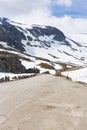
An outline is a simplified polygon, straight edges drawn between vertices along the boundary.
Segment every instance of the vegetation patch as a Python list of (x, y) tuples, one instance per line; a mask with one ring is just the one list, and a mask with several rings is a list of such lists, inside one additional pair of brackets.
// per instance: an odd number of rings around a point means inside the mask
[(6, 77), (2, 77), (0, 80), (0, 84), (2, 82), (5, 82), (10, 81), (10, 77), (8, 76), (4, 76)]
[(29, 75), (23, 75), (15, 76), (11, 78), (10, 76), (7, 76), (0, 78), (0, 83), (7, 82), (15, 80), (19, 80), (23, 79), (30, 78), (34, 76), (36, 76), (36, 74), (33, 74)]
[(52, 65), (45, 63), (41, 63), (39, 64), (38, 64), (41, 68), (50, 69), (55, 69)]

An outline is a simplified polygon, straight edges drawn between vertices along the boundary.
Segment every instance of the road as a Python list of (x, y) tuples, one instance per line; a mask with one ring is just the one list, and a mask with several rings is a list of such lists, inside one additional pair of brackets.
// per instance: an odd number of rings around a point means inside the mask
[(58, 77), (50, 75), (47, 75), (43, 74), (45, 75), (41, 75), (34, 77), (17, 81), (9, 82), (0, 84), (0, 130), (87, 130), (87, 85), (85, 84), (75, 83), (63, 77)]

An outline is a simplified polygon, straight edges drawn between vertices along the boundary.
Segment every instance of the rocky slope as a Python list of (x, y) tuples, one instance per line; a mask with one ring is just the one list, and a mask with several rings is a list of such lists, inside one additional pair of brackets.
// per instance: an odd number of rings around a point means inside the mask
[(5, 52), (1, 52), (0, 50), (0, 72), (6, 72), (19, 73), (25, 73), (26, 69), (25, 68), (21, 63), (21, 61), (20, 61), (18, 56), (10, 53)]

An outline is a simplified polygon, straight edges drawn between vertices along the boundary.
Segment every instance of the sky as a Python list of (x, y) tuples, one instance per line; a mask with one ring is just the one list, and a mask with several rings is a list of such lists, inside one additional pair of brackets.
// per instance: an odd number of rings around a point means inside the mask
[(61, 30), (65, 33), (69, 34), (70, 33), (87, 33), (87, 0), (0, 0), (0, 17), (5, 17), (15, 21), (27, 24), (35, 24), (46, 25), (55, 26)]

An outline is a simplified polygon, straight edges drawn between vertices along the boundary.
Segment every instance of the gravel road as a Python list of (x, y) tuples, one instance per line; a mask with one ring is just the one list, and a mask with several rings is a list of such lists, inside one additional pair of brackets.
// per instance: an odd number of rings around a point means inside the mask
[(63, 77), (58, 77), (50, 75), (44, 75), (46, 74), (22, 80), (4, 83), (0, 83), (0, 130), (87, 130), (87, 85), (85, 84), (75, 83)]

